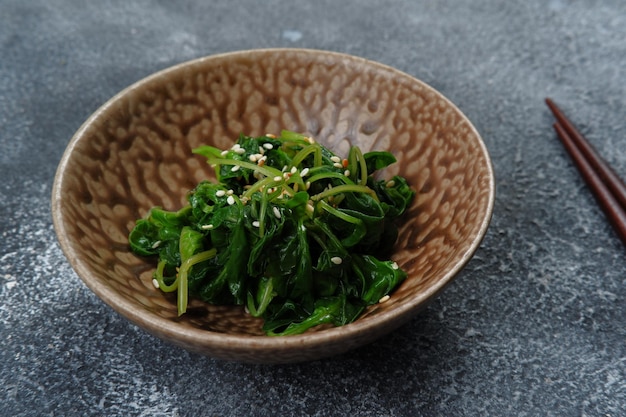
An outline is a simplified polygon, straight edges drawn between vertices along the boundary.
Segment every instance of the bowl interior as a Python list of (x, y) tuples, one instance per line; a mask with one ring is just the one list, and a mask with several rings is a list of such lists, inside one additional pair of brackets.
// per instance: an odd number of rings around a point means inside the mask
[[(394, 258), (410, 275), (388, 302), (374, 306), (352, 326), (363, 333), (364, 326), (377, 325), (379, 335), (398, 325), (445, 286), (471, 257), (487, 228), (493, 204), (493, 173), (487, 152), (476, 130), (458, 109), (434, 89), (397, 70), (362, 59), (334, 53), (303, 50), (259, 50), (218, 55), (186, 63), (158, 73), (126, 89), (99, 109), (74, 136), (59, 166), (53, 196), (54, 223), (63, 249), (79, 276), (101, 298), (119, 312), (158, 336), (187, 338), (182, 344), (192, 348), (216, 335), (238, 336), (261, 335), (260, 322), (245, 314), (241, 308), (210, 306), (193, 301), (188, 314), (177, 318), (175, 299), (156, 290), (151, 283), (153, 264), (130, 253), (126, 239), (136, 220), (157, 205), (173, 211), (185, 204), (186, 193), (202, 180), (215, 177), (203, 158), (192, 155), (192, 148), (206, 144), (228, 149), (241, 133), (252, 135), (278, 133), (283, 129), (306, 133), (338, 153), (345, 153), (353, 143), (365, 150), (389, 150), (399, 160), (382, 175), (403, 174), (418, 193), (400, 231)], [(326, 328), (319, 333), (340, 331)]]

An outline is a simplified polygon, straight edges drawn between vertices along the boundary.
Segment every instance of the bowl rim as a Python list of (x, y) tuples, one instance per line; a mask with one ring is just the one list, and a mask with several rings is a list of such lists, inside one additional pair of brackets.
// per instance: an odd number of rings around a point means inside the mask
[[(54, 178), (51, 203), (53, 225), (63, 253), (83, 283), (111, 308), (127, 319), (151, 332), (156, 332), (186, 344), (243, 352), (251, 349), (270, 350), (277, 353), (296, 348), (312, 348), (325, 346), (339, 339), (354, 337), (376, 328), (382, 333), (387, 333), (385, 326), (396, 319), (404, 317), (408, 320), (411, 312), (415, 311), (443, 290), (466, 265), (478, 249), (488, 229), (493, 213), (495, 198), (495, 178), (492, 160), (481, 136), (467, 116), (450, 100), (430, 85), (403, 71), (375, 61), (341, 52), (304, 48), (262, 48), (225, 52), (201, 57), (179, 63), (157, 71), (131, 84), (110, 98), (86, 119), (69, 141), (57, 168)], [(298, 335), (276, 337), (268, 336), (236, 335), (189, 327), (159, 316), (126, 299), (110, 287), (93, 279), (88, 265), (77, 256), (64, 224), (62, 192), (66, 181), (66, 168), (72, 158), (73, 151), (85, 136), (91, 125), (127, 94), (168, 74), (177, 72), (191, 66), (200, 65), (208, 61), (264, 54), (299, 53), (330, 56), (363, 64), (389, 72), (419, 84), (455, 110), (462, 117), (477, 140), (477, 144), (485, 160), (488, 177), (488, 193), (484, 215), (467, 250), (444, 275), (420, 294), (393, 308), (355, 321), (346, 325)]]

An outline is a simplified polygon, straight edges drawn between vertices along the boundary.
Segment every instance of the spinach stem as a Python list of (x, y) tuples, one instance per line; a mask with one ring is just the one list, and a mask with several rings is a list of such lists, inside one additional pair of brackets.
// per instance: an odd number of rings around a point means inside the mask
[(154, 276), (157, 281), (159, 285), (159, 289), (164, 292), (172, 292), (178, 290), (178, 280), (176, 279), (171, 285), (167, 285), (164, 280), (164, 269), (167, 263), (166, 261), (158, 261), (157, 268)]
[(311, 200), (318, 201), (330, 196), (348, 192), (357, 192), (370, 194), (378, 202), (378, 197), (374, 191), (368, 187), (363, 185), (347, 184), (334, 187), (321, 192), (311, 197)]
[(188, 303), (188, 274), (191, 267), (196, 264), (212, 258), (216, 256), (217, 250), (214, 248), (192, 255), (181, 264), (178, 272), (178, 276), (176, 281), (178, 289), (177, 298), (178, 315), (180, 316), (186, 312)]

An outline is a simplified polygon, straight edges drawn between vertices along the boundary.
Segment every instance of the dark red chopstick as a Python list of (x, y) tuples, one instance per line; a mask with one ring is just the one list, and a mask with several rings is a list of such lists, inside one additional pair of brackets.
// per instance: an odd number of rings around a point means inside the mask
[(556, 117), (557, 121), (554, 126), (558, 136), (580, 172), (583, 178), (593, 193), (598, 203), (611, 223), (622, 241), (626, 246), (626, 186), (609, 165), (601, 157), (552, 100), (547, 98), (546, 103)]

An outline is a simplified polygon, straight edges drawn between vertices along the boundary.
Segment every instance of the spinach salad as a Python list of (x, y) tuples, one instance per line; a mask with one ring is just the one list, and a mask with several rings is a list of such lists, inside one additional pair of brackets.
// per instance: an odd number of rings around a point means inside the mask
[(377, 179), (371, 174), (397, 161), (390, 152), (362, 152), (357, 146), (350, 147), (348, 158), (341, 158), (309, 137), (285, 130), (280, 136), (249, 137), (242, 135), (228, 151), (205, 145), (195, 149), (194, 153), (204, 156), (215, 170), (217, 181), (203, 181), (187, 194), (188, 205), (177, 211), (167, 211), (158, 207), (152, 208), (145, 218), (138, 220), (129, 235), (130, 248), (138, 255), (154, 257), (158, 260), (153, 282), (162, 292), (177, 292), (178, 315), (186, 313), (189, 296), (217, 305), (243, 305), (252, 316), (263, 318), (263, 332), (272, 336), (298, 334), (320, 324), (339, 326), (352, 322), (369, 306), (385, 299), (407, 276), (389, 257), (398, 235), (396, 222), (412, 201), (414, 194), (404, 178)]

